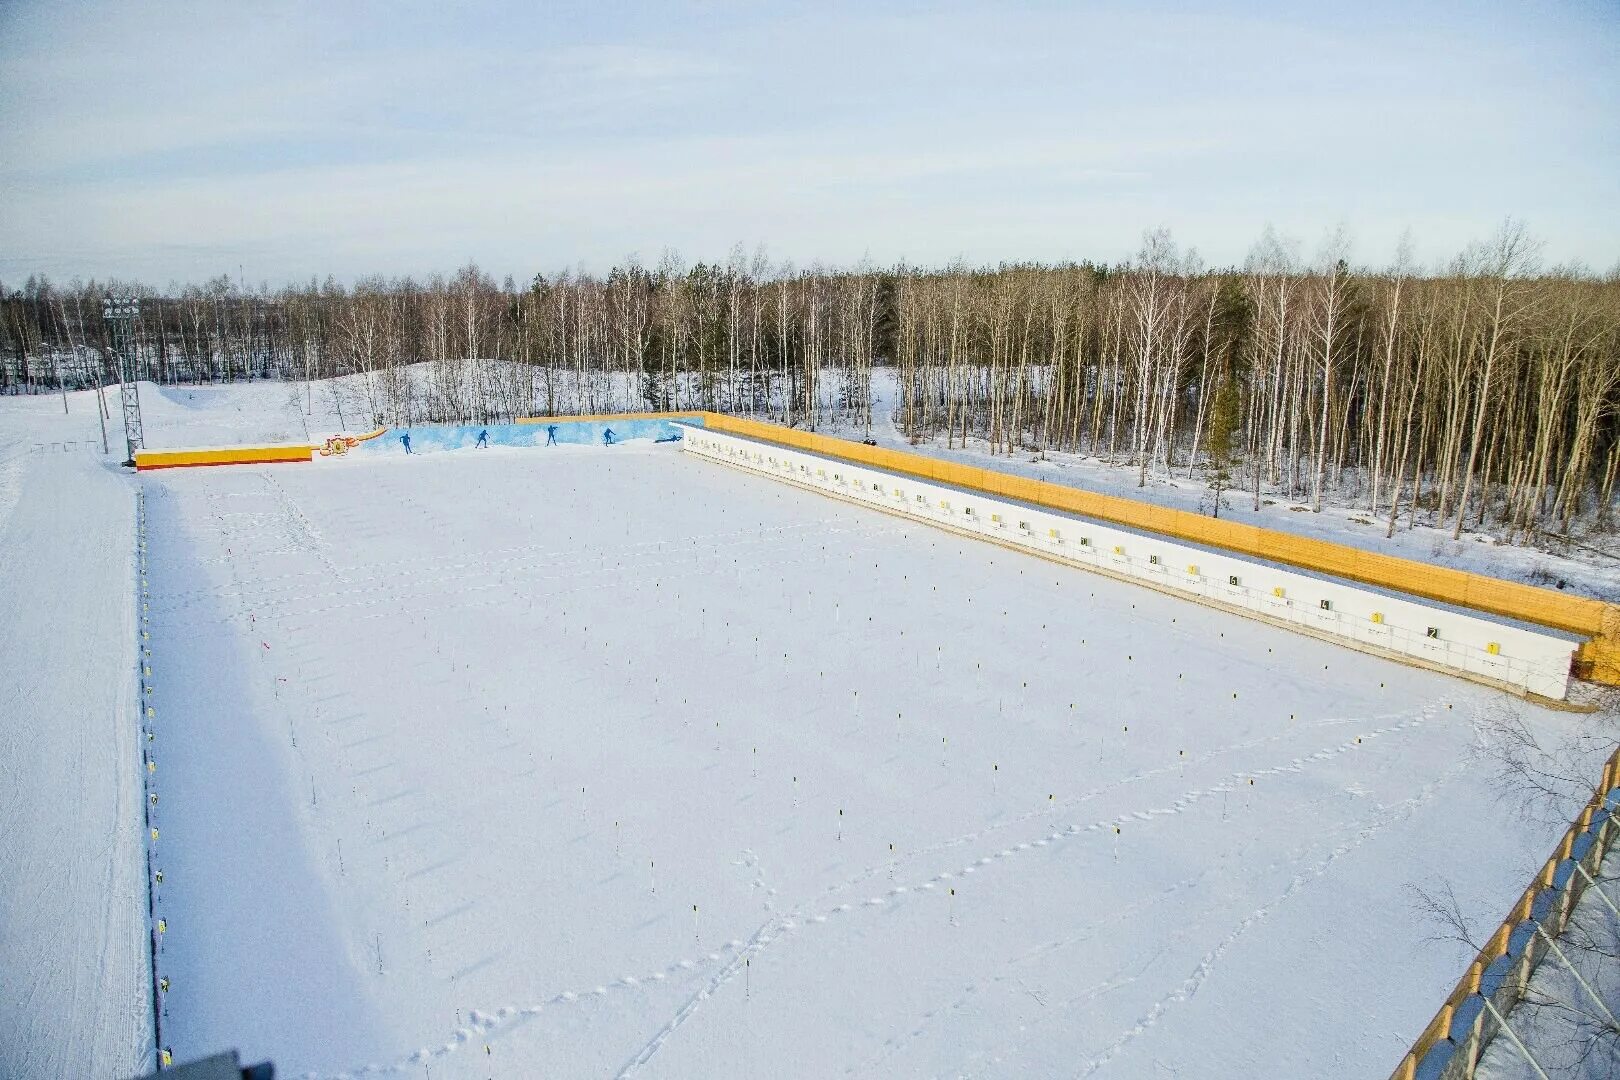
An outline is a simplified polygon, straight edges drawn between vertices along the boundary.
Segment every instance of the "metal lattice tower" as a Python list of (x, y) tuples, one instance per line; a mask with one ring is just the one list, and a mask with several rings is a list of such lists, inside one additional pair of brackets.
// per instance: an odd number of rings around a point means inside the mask
[(103, 314), (110, 331), (112, 349), (117, 362), (120, 387), (120, 399), (125, 431), (127, 458), (124, 465), (134, 467), (135, 450), (144, 447), (144, 440), (137, 380), (139, 375), (133, 335), (133, 323), (139, 312), (139, 299), (106, 296), (103, 303)]

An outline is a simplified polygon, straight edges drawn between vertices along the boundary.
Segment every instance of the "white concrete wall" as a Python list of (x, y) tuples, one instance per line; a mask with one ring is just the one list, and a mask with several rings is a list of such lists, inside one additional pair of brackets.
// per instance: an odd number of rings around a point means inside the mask
[(1562, 700), (1567, 696), (1571, 658), (1579, 641), (1558, 631), (1497, 619), (1375, 589), (1123, 528), (715, 431), (690, 426), (682, 443), (685, 452), (1059, 559), (1303, 629), (1355, 646), (1386, 650), (1459, 674)]

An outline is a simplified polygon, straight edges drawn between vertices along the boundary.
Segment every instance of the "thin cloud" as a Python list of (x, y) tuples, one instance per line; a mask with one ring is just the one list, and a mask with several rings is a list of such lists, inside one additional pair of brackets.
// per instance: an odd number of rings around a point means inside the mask
[(1550, 257), (1610, 265), (1620, 247), (1620, 148), (1612, 134), (1617, 95), (1601, 59), (1620, 42), (1616, 28), (1569, 8), (1536, 16), (1459, 2), (1420, 13), (1374, 3), (1349, 14), (1260, 6), (1204, 17), (1139, 5), (801, 8), (530, 6), (448, 10), (438, 6), (254, 5), (0, 9), (0, 271), (202, 277), (245, 262), (269, 279), (448, 269), (471, 255), (514, 274), (580, 261), (600, 270), (628, 250), (682, 249), (704, 259), (757, 240), (796, 260), (1126, 258), (1144, 226), (1166, 223), (1215, 263), (1238, 262), (1266, 221), (1310, 237), (1343, 218), (1368, 255), (1411, 225), (1426, 258), (1453, 249), (1509, 213), (1524, 217), (1547, 239)]

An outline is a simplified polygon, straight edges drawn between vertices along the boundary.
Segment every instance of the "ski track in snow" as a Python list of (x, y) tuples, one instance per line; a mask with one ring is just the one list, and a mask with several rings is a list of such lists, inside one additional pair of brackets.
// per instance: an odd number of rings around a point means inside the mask
[[(1226, 781), (1188, 791), (1168, 805), (1124, 813), (1114, 818), (1064, 826), (1033, 839), (1010, 844), (911, 885), (897, 885), (857, 903), (843, 902), (811, 911), (800, 908), (787, 915), (768, 918), (746, 942), (734, 938), (718, 950), (675, 962), (642, 977), (629, 975), (582, 990), (565, 990), (530, 1006), (505, 1005), (492, 1011), (472, 1010), (468, 1023), (440, 1044), (424, 1047), (394, 1062), (371, 1063), (341, 1073), (305, 1073), (305, 1080), (334, 1080), (401, 1071), (452, 1053), (477, 1037), (488, 1038), (514, 1018), (538, 1016), (549, 1008), (572, 1005), (642, 988), (718, 964), (718, 969), (619, 1070), (618, 1077), (629, 1077), (645, 1066), (702, 1005), (736, 976), (749, 960), (783, 937), (813, 927), (831, 926), (844, 917), (896, 903), (909, 896), (936, 892), (943, 885), (996, 867), (1020, 854), (1114, 828), (1172, 817), (1207, 799), (1242, 789), (1249, 779), (1303, 773), (1314, 764), (1351, 753), (1370, 741), (1419, 728), (1433, 717), (1436, 706), (1426, 706), (1402, 719), (1274, 766), (1231, 774)], [(1159, 1020), (1168, 1009), (1196, 993), (1222, 955), (1253, 926), (1342, 857), (1427, 802), (1441, 786), (1466, 768), (1466, 762), (1457, 764), (1398, 806), (1397, 812), (1380, 816), (1305, 872), (1299, 873), (1281, 895), (1253, 912), (1207, 954), (1186, 981), (1159, 1001), (1111, 1046), (1084, 1066), (1078, 1076), (1092, 1075)], [(835, 893), (886, 869), (885, 863), (826, 891)], [(947, 843), (969, 843), (992, 829)]]

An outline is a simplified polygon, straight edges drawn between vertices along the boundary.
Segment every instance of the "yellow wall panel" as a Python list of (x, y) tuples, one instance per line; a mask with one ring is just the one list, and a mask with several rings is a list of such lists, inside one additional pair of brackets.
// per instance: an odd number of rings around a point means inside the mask
[(1620, 607), (1555, 591), (1226, 520), (963, 465), (910, 452), (880, 448), (741, 418), (704, 412), (703, 423), (715, 429), (906, 475), (916, 476), (1118, 524), (1446, 603), (1548, 626), (1589, 637), (1578, 653), (1578, 675), (1599, 682), (1620, 686)]
[(233, 447), (185, 450), (138, 450), (135, 455), (136, 469), (142, 471), (167, 468), (246, 464), (309, 462), (315, 448), (308, 444), (288, 445)]

